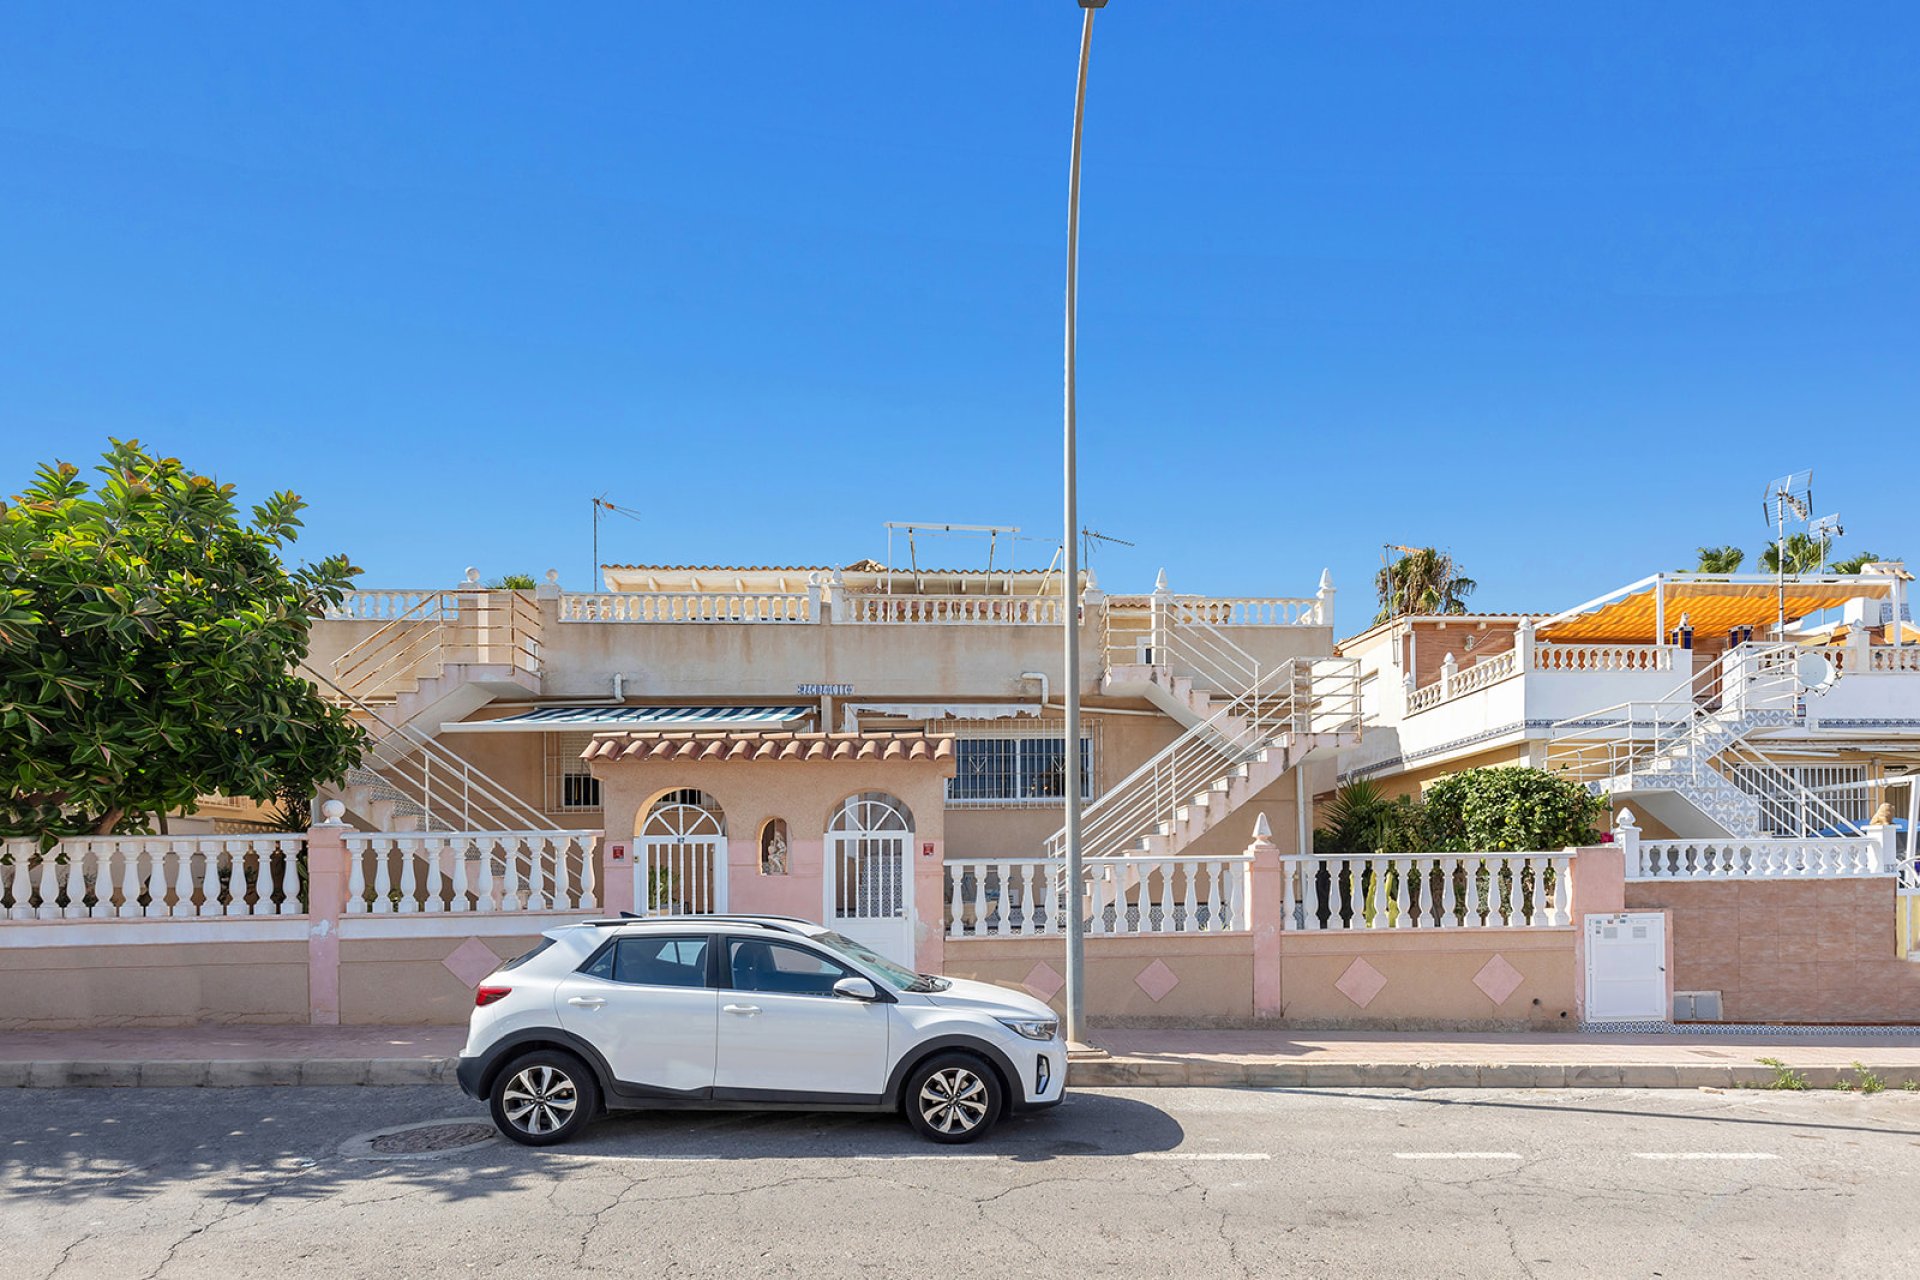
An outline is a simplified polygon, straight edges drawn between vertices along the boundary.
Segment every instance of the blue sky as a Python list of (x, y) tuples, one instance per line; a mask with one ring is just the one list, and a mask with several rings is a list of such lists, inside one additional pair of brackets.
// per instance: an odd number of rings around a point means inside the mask
[[(938, 5), (875, 1), (806, 5), (19, 5), (0, 44), (0, 486), (17, 490), (38, 460), (91, 456), (109, 434), (136, 436), (256, 492), (287, 485), (312, 501), (305, 552), (349, 551), (375, 586), (450, 584), (468, 565), (587, 578), (592, 495), (641, 512), (603, 527), (603, 558), (681, 563), (842, 562), (883, 552), (885, 519), (1022, 524), (1021, 563), (1043, 563), (1058, 535), (1059, 341), (1067, 145), (1079, 11), (1069, 2)], [(1920, 10), (1911, 5), (1113, 4), (1097, 20), (1085, 160), (1082, 266), (1082, 510), (1086, 523), (1139, 544), (1099, 553), (1103, 586), (1142, 590), (1164, 564), (1177, 590), (1304, 595), (1331, 565), (1357, 625), (1383, 542), (1439, 544), (1480, 581), (1479, 608), (1563, 606), (1727, 540), (1761, 546), (1760, 490), (1773, 475), (1813, 465), (1818, 506), (1845, 514), (1848, 548), (1919, 556)], [(929, 555), (976, 565), (984, 548), (956, 542)]]

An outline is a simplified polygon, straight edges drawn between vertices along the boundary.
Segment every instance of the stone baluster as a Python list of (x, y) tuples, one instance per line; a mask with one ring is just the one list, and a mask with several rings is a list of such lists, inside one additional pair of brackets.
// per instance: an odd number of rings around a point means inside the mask
[(286, 915), (302, 914), (305, 906), (300, 900), (300, 886), (299, 863), (304, 851), (305, 843), (302, 839), (289, 837), (275, 841), (282, 855), (280, 884), (276, 913)]
[(36, 911), (37, 919), (58, 919), (62, 912), (58, 902), (57, 858), (64, 845), (57, 844), (42, 854), (40, 868), (39, 902)]
[(372, 912), (377, 913), (393, 913), (395, 909), (392, 897), (393, 885), (393, 873), (391, 858), (396, 843), (393, 838), (382, 836), (369, 840), (369, 845), (375, 855)]
[(522, 909), (521, 886), (517, 842), (510, 839), (495, 839), (487, 841), (501, 856), (501, 894), (500, 911), (516, 911)]
[(344, 841), (347, 881), (345, 911), (349, 913), (362, 913), (367, 912), (365, 866), (365, 851), (369, 842), (361, 838), (348, 838)]
[(175, 860), (172, 872), (171, 902), (167, 913), (173, 917), (193, 916), (197, 913), (193, 898), (195, 888), (192, 873), (193, 854), (200, 842), (188, 840), (172, 842), (172, 853)]
[(87, 908), (85, 903), (86, 885), (85, 873), (88, 860), (82, 851), (82, 847), (76, 847), (68, 853), (66, 884), (66, 902), (62, 912), (64, 918), (81, 918), (87, 915)]

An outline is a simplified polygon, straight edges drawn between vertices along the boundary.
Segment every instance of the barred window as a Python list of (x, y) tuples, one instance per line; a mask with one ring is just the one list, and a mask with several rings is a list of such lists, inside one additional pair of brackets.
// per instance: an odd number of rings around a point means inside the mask
[[(985, 806), (1043, 806), (1061, 802), (1065, 795), (1065, 740), (1058, 722), (1051, 726), (1036, 726), (1032, 732), (961, 733), (955, 741), (956, 773), (947, 783), (947, 802), (950, 807)], [(1092, 734), (1085, 734), (1080, 741), (1081, 798), (1089, 802), (1096, 793), (1094, 774), (1095, 753)]]
[(579, 758), (593, 737), (590, 733), (549, 733), (542, 736), (545, 740), (545, 811), (551, 813), (598, 811), (603, 808), (600, 781), (592, 776), (588, 764)]

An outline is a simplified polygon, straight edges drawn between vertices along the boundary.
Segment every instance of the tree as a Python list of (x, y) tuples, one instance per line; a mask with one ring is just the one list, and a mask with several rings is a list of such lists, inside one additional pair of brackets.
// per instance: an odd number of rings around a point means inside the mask
[(1787, 575), (1820, 573), (1829, 546), (1825, 540), (1804, 532), (1787, 534), (1784, 543), (1784, 562), (1782, 557), (1783, 545), (1777, 542), (1771, 543), (1762, 551), (1760, 563), (1764, 573), (1774, 573), (1784, 571)]
[(1570, 779), (1542, 770), (1523, 767), (1490, 767), (1464, 771), (1441, 779), (1427, 789), (1422, 807), (1422, 828), (1432, 852), (1555, 851), (1566, 847), (1596, 843), (1607, 811), (1605, 801)]
[(1744, 551), (1730, 544), (1716, 547), (1698, 547), (1698, 562), (1695, 572), (1711, 574), (1732, 574), (1737, 572), (1744, 561)]
[(533, 575), (525, 573), (507, 573), (489, 581), (484, 585), (491, 590), (535, 590), (537, 585)]
[(297, 536), (303, 504), (292, 492), (273, 493), (242, 522), (231, 486), (194, 472), (174, 458), (156, 458), (134, 441), (113, 441), (91, 489), (71, 462), (43, 465), (26, 491), (0, 511), (0, 832), (42, 836), (137, 829), (210, 793), (270, 802), (306, 798), (319, 783), (339, 780), (361, 755), (365, 734), (298, 674), (314, 616), (343, 599), (357, 570), (339, 554), (289, 571), (279, 555)]
[(1880, 561), (1885, 558), (1869, 551), (1833, 563), (1828, 566), (1830, 572), (1838, 574), (1860, 574), (1867, 564)]
[(1477, 583), (1461, 573), (1449, 554), (1427, 547), (1407, 552), (1379, 571), (1376, 577), (1376, 591), (1381, 606), (1375, 623), (1406, 614), (1456, 614), (1466, 612), (1464, 599), (1475, 591)]

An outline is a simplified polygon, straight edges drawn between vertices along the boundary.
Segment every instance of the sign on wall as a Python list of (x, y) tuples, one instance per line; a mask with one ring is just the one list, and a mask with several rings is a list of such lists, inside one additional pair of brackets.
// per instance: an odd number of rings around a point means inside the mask
[(855, 685), (851, 683), (800, 683), (796, 687), (799, 696), (849, 696), (855, 693)]

